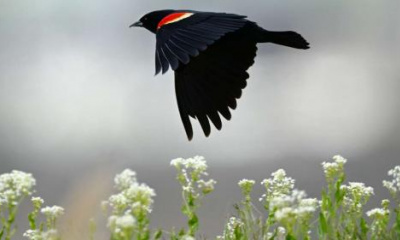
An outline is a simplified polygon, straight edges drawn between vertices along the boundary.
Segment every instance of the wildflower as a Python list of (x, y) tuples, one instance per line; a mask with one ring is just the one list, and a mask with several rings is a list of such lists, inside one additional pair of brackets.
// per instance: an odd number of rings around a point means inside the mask
[(392, 169), (388, 171), (388, 175), (391, 176), (392, 176), (392, 181), (383, 181), (383, 186), (386, 187), (394, 198), (400, 201), (400, 198), (398, 199), (397, 193), (400, 193), (400, 166), (397, 166)]
[(125, 213), (125, 214), (121, 216), (113, 215), (108, 218), (108, 222), (107, 224), (108, 228), (112, 231), (113, 236), (118, 236), (122, 239), (130, 239), (131, 230), (136, 226), (136, 220), (132, 215)]
[(31, 201), (36, 212), (37, 211), (41, 208), (42, 204), (43, 206), (44, 200), (40, 197), (33, 197), (32, 196)]
[(182, 188), (182, 194), (184, 201), (182, 211), (188, 218), (188, 222), (189, 228), (188, 235), (193, 236), (197, 230), (198, 226), (197, 221), (196, 209), (199, 207), (199, 203), (202, 197), (209, 193), (213, 191), (216, 181), (212, 179), (206, 180), (201, 177), (208, 175), (207, 170), (208, 166), (203, 156), (195, 156), (195, 157), (186, 159), (180, 158), (173, 159), (170, 164), (177, 169), (177, 175), (176, 177), (180, 184)]
[(136, 221), (133, 217), (133, 216), (127, 214), (121, 217), (117, 218), (116, 222), (116, 226), (121, 228), (125, 228), (132, 227), (135, 225)]
[(152, 211), (153, 197), (156, 195), (154, 189), (143, 183), (138, 183), (135, 172), (129, 169), (126, 169), (114, 178), (115, 187), (119, 192), (109, 197), (108, 201), (102, 201), (102, 207), (104, 212), (107, 212), (107, 205), (111, 206), (113, 215), (109, 216), (107, 225), (112, 234), (111, 239), (131, 239), (134, 233), (133, 231), (134, 227), (136, 232), (145, 233), (149, 231), (148, 228), (149, 223), (148, 214)]
[(208, 167), (204, 158), (205, 157), (199, 156), (194, 156), (196, 157), (186, 159), (180, 158), (178, 158), (171, 160), (170, 164), (178, 169), (182, 167), (187, 168), (189, 168), (197, 171), (202, 172), (206, 171)]
[(180, 240), (195, 240), (195, 238), (189, 235), (185, 235), (181, 237)]
[(64, 214), (64, 208), (63, 208), (59, 206), (54, 206), (50, 207), (48, 206), (46, 207), (41, 209), (41, 213), (45, 215), (49, 218), (57, 218), (62, 215)]
[(33, 204), (33, 205), (37, 206), (35, 205), (41, 205), (45, 202), (44, 201), (41, 197), (32, 197), (31, 200)]
[(271, 199), (269, 207), (270, 212), (274, 214), (276, 220), (282, 224), (288, 229), (291, 229), (296, 222), (300, 222), (304, 223), (309, 221), (318, 207), (318, 200), (314, 198), (305, 198), (307, 193), (294, 189), (290, 195), (283, 195), (277, 196)]
[(125, 169), (124, 171), (119, 174), (116, 175), (114, 179), (115, 185), (116, 188), (122, 191), (123, 190), (128, 188), (133, 184), (137, 182), (136, 177), (136, 172), (133, 171), (129, 169)]
[(286, 229), (282, 227), (278, 227), (277, 232), (277, 240), (285, 240), (286, 238)]
[(266, 179), (265, 179), (260, 183), (265, 186), (266, 192), (267, 193), (261, 196), (260, 201), (263, 201), (263, 199), (267, 199), (267, 204), (272, 198), (277, 197), (283, 195), (290, 194), (294, 187), (295, 181), (292, 177), (287, 177), (285, 170), (281, 169), (279, 169), (271, 174), (272, 178)]
[(249, 195), (255, 183), (255, 182), (256, 181), (247, 179), (243, 179), (238, 182), (239, 187), (242, 189), (243, 194), (247, 196), (248, 195)]
[(124, 209), (128, 206), (129, 202), (124, 193), (124, 192), (116, 194), (110, 196), (108, 202), (110, 206), (114, 208), (114, 211), (119, 212), (123, 212)]
[(40, 240), (57, 240), (59, 239), (59, 235), (57, 230), (55, 229), (50, 229), (42, 233), (42, 239)]
[(0, 175), (0, 204), (6, 204), (17, 205), (18, 203), (23, 197), (31, 195), (34, 191), (33, 187), (36, 185), (36, 181), (30, 173), (26, 173), (21, 171), (13, 170), (11, 173), (7, 173)]
[(381, 208), (376, 208), (371, 210), (366, 213), (367, 216), (373, 218), (378, 218), (386, 216), (388, 213), (389, 215), (389, 211)]
[(177, 158), (172, 160), (171, 159), (170, 165), (176, 167), (174, 168), (180, 169), (181, 165), (183, 165), (183, 162), (186, 160), (182, 158)]
[(323, 162), (322, 164), (325, 175), (328, 180), (331, 180), (336, 177), (340, 176), (340, 174), (342, 174), (344, 170), (344, 164), (346, 164), (347, 160), (341, 156), (339, 155), (337, 155), (333, 157), (334, 162)]
[(346, 159), (339, 155), (336, 155), (331, 158), (337, 163), (343, 165), (346, 163), (347, 163), (347, 159)]
[(197, 181), (198, 187), (198, 188), (202, 190), (203, 194), (207, 194), (213, 191), (214, 189), (214, 185), (215, 187), (216, 181), (212, 179), (211, 179), (207, 181), (205, 181), (202, 179), (201, 179)]
[(39, 230), (33, 230), (29, 229), (22, 235), (25, 237), (30, 239), (31, 240), (55, 240), (59, 239), (58, 232), (56, 229), (52, 229), (43, 232)]
[(154, 189), (151, 188), (144, 183), (138, 184), (137, 183), (132, 185), (123, 193), (128, 201), (128, 204), (131, 205), (132, 210), (136, 209), (140, 209), (138, 211), (144, 210), (145, 211), (150, 212), (152, 211), (153, 197), (156, 196)]
[(185, 167), (187, 168), (191, 168), (195, 171), (199, 172), (200, 173), (204, 173), (207, 169), (208, 167), (204, 158), (205, 157), (199, 156), (195, 156), (195, 157), (187, 159), (186, 158), (186, 163)]
[(40, 240), (41, 238), (41, 236), (39, 235), (41, 235), (39, 230), (32, 230), (30, 229), (26, 231), (23, 235), (25, 237), (29, 238), (31, 240)]
[(342, 185), (340, 189), (345, 191), (345, 195), (343, 203), (346, 208), (347, 212), (360, 213), (361, 213), (362, 208), (366, 203), (369, 200), (370, 196), (374, 194), (373, 188), (371, 187), (366, 187), (364, 183), (354, 182), (350, 182), (349, 185)]
[(243, 226), (244, 224), (241, 220), (235, 217), (231, 217), (226, 225), (226, 227), (224, 231), (223, 236), (225, 236), (225, 238), (231, 239), (235, 239), (235, 231), (239, 228)]

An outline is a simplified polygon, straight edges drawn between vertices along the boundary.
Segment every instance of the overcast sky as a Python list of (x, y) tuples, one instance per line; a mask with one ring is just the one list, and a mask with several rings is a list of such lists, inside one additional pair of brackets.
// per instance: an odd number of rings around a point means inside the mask
[[(237, 196), (236, 181), (243, 177), (261, 179), (280, 167), (286, 167), (303, 185), (298, 187), (318, 195), (312, 184), (322, 179), (318, 164), (339, 153), (351, 159), (350, 170), (353, 175), (378, 187), (387, 170), (399, 163), (400, 141), (400, 71), (400, 37), (399, 20), (400, 2), (388, 0), (325, 1), (309, 0), (260, 0), (250, 1), (225, 0), (181, 1), (177, 0), (147, 1), (42, 0), (38, 1), (16, 0), (0, 0), (0, 173), (15, 169), (33, 172), (39, 180), (39, 193), (51, 203), (77, 207), (75, 196), (83, 184), (84, 189), (93, 188), (95, 197), (87, 202), (101, 201), (95, 198), (109, 193), (112, 176), (123, 168), (130, 167), (159, 192), (155, 203), (178, 211), (179, 207), (174, 199), (178, 189), (173, 180), (174, 171), (169, 168), (169, 161), (176, 157), (188, 157), (199, 154), (205, 156), (217, 175), (220, 187), (213, 197), (218, 204), (212, 205), (203, 213), (215, 221), (207, 222), (211, 237), (222, 224), (235, 200), (228, 197)], [(266, 44), (260, 45), (255, 63), (250, 70), (250, 79), (231, 121), (224, 121), (222, 131), (213, 130), (209, 138), (204, 137), (198, 123), (194, 121), (194, 139), (188, 143), (179, 115), (175, 100), (173, 72), (154, 77), (155, 36), (144, 29), (131, 29), (127, 27), (147, 12), (166, 8), (189, 9), (241, 13), (268, 30), (294, 30), (303, 35), (311, 44), (311, 50), (304, 51)], [(176, 216), (166, 226), (181, 222), (177, 212), (171, 213), (160, 206), (154, 214), (155, 224), (166, 224), (164, 220)]]

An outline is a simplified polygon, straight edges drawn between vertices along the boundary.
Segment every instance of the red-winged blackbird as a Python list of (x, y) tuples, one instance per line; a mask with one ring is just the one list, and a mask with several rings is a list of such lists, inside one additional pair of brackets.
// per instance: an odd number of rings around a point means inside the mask
[(273, 43), (300, 49), (308, 49), (310, 44), (298, 33), (291, 31), (278, 32), (268, 31), (260, 27), (254, 22), (247, 20), (246, 16), (224, 13), (203, 12), (188, 10), (161, 10), (148, 13), (130, 27), (143, 27), (156, 34), (156, 51), (155, 55), (156, 75), (160, 72), (165, 73), (171, 67), (175, 72), (175, 89), (179, 111), (188, 139), (191, 140), (193, 136), (193, 131), (189, 116), (198, 120), (206, 136), (208, 137), (211, 131), (209, 119), (219, 131), (222, 127), (220, 115), (228, 120), (232, 119), (229, 108), (235, 109), (237, 105), (236, 99), (241, 97), (242, 91), (246, 86), (246, 79), (250, 77), (247, 72), (248, 68), (253, 65), (257, 50), (256, 43)]

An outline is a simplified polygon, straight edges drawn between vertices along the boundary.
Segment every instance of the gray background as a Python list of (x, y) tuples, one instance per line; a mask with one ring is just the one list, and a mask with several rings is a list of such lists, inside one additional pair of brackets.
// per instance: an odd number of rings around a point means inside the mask
[[(153, 226), (169, 228), (184, 225), (184, 219), (179, 211), (180, 203), (179, 187), (174, 180), (175, 171), (168, 165), (171, 158), (204, 155), (210, 166), (211, 177), (218, 181), (216, 192), (206, 199), (200, 212), (202, 232), (210, 238), (221, 232), (223, 223), (233, 212), (232, 204), (241, 199), (237, 181), (245, 177), (260, 181), (278, 168), (285, 168), (289, 174), (297, 179), (297, 187), (306, 190), (310, 196), (318, 196), (323, 180), (320, 163), (339, 153), (348, 158), (349, 181), (362, 181), (376, 188), (372, 202), (376, 203), (388, 194), (380, 185), (388, 169), (399, 163), (400, 143), (400, 97), (398, 93), (400, 86), (400, 33), (399, 22), (400, 2), (393, 0), (343, 0), (331, 1), (309, 0), (277, 0), (249, 1), (227, 0), (180, 1), (176, 0), (151, 1), (37, 0), (0, 0), (0, 174), (15, 169), (32, 172), (38, 181), (37, 194), (43, 197), (49, 205), (63, 205), (67, 212), (61, 228), (69, 229), (65, 234), (65, 239), (83, 239), (87, 231), (87, 221), (91, 216), (99, 219), (99, 228), (103, 228), (104, 219), (99, 212), (99, 202), (112, 192), (112, 179), (115, 174), (128, 167), (138, 172), (139, 180), (147, 183), (157, 191), (152, 219)], [(250, 70), (251, 77), (231, 121), (224, 121), (222, 131), (213, 130), (210, 138), (205, 138), (196, 122), (193, 142), (187, 141), (176, 105), (172, 72), (154, 78), (154, 36), (143, 29), (129, 29), (128, 26), (147, 12), (167, 8), (188, 9), (242, 13), (268, 30), (294, 30), (302, 34), (311, 44), (311, 50), (304, 51), (266, 44), (260, 45), (255, 65)], [(106, 234), (100, 230), (97, 239), (107, 239)], [(254, 195), (258, 199), (262, 189), (258, 185)], [(21, 230), (27, 225), (22, 217), (19, 221)]]

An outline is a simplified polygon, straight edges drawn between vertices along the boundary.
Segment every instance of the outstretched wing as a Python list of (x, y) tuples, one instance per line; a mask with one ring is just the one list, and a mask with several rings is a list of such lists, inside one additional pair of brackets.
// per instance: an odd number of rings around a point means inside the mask
[(237, 105), (236, 99), (241, 97), (242, 91), (246, 86), (246, 80), (249, 76), (246, 70), (254, 63), (254, 59), (257, 49), (256, 42), (236, 33), (230, 33), (212, 45), (206, 50), (193, 59), (186, 65), (181, 65), (175, 72), (175, 84), (178, 106), (180, 114), (188, 139), (191, 140), (193, 136), (193, 132), (190, 117), (198, 119), (205, 135), (209, 136), (211, 129), (209, 119), (219, 131), (222, 127), (220, 115), (229, 121), (231, 117), (230, 109), (235, 109)]
[(191, 61), (191, 57), (199, 56), (199, 52), (203, 51), (227, 33), (233, 32), (244, 26), (247, 21), (244, 16), (234, 14), (218, 13), (192, 12), (184, 10), (181, 12), (176, 12), (167, 16), (159, 23), (156, 35), (157, 40), (155, 57), (156, 67), (156, 75), (160, 72), (164, 73), (168, 71), (170, 66), (174, 71), (181, 65), (187, 64)]

